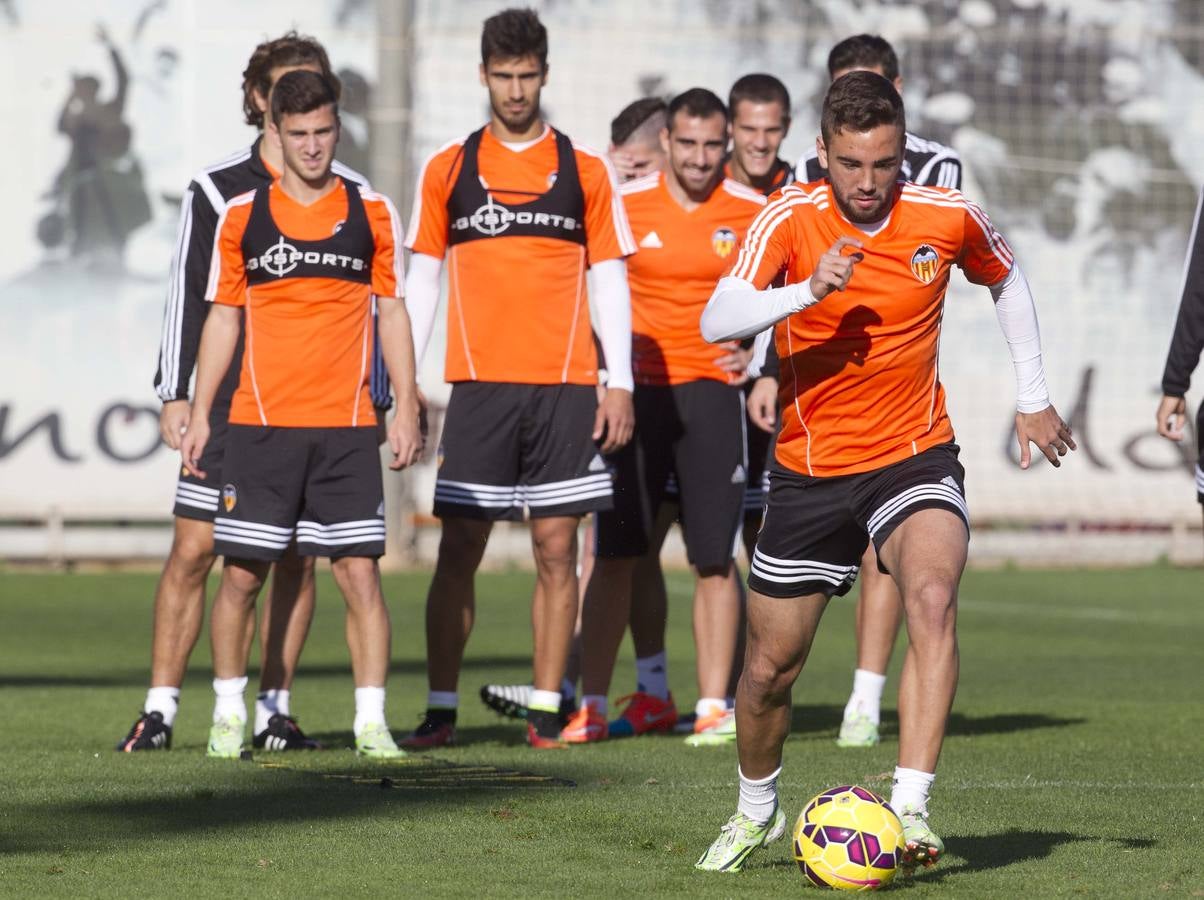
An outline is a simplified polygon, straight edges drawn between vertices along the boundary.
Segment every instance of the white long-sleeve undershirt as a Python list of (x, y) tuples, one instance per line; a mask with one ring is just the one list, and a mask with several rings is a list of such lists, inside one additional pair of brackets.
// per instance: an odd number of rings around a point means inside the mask
[[(631, 364), (631, 305), (625, 259), (614, 259), (595, 264), (589, 271), (589, 284), (597, 319), (594, 323), (606, 360), (608, 386), (632, 391), (633, 387)], [(433, 333), (440, 293), (440, 280), (443, 261), (430, 255), (414, 253), (409, 262), (405, 284), (405, 303), (411, 319), (416, 366), (421, 362)]]
[(1022, 413), (1039, 412), (1050, 405), (1049, 393), (1043, 368), (1039, 329), (1034, 299), (1027, 281), (1018, 265), (1014, 265), (1009, 273), (1002, 281), (990, 286), (990, 291), (995, 303), (996, 315), (1008, 346), (1014, 368), (1017, 390), (1017, 410)]
[[(742, 279), (726, 277), (719, 281), (701, 317), (700, 327), (703, 338), (712, 343), (746, 338), (763, 332), (781, 320), (818, 302), (811, 293), (808, 280), (782, 287), (758, 291), (753, 284)], [(1009, 349), (1016, 378), (1018, 412), (1029, 413), (1040, 411), (1051, 405), (1042, 360), (1039, 331), (1034, 300), (1028, 284), (1018, 265), (1014, 265), (1008, 275), (990, 288), (998, 320)]]

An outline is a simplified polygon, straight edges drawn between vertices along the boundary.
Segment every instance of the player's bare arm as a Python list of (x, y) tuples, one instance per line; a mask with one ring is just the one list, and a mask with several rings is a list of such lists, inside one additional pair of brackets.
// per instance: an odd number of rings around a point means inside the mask
[(213, 402), (222, 378), (231, 365), (240, 333), (243, 312), (241, 308), (215, 303), (206, 319), (198, 353), (195, 398), (190, 425), (180, 444), (183, 466), (198, 477), (203, 478), (207, 475), (197, 467), (210, 434), (209, 419)]
[(746, 405), (751, 420), (757, 427), (772, 434), (776, 426), (776, 404), (778, 392), (778, 384), (775, 378), (768, 376), (762, 376), (755, 381), (749, 393)]
[(1021, 454), (1020, 465), (1022, 469), (1028, 469), (1031, 461), (1030, 443), (1036, 445), (1053, 466), (1059, 467), (1061, 463), (1059, 458), (1076, 449), (1077, 445), (1073, 439), (1070, 426), (1061, 418), (1054, 407), (1051, 405), (1036, 413), (1016, 412), (1015, 426)]
[(1178, 442), (1183, 440), (1187, 414), (1187, 410), (1185, 398), (1167, 395), (1162, 396), (1156, 414), (1157, 428), (1158, 434), (1168, 439)]
[[(817, 302), (835, 291), (844, 291), (852, 276), (856, 264), (864, 258), (863, 254), (857, 251), (864, 245), (855, 238), (845, 236), (837, 239), (829, 250), (821, 256), (810, 278), (810, 288)], [(844, 253), (846, 247), (854, 248), (852, 253)]]
[(592, 439), (603, 442), (598, 446), (603, 454), (614, 452), (629, 442), (634, 432), (634, 411), (631, 391), (621, 388), (607, 388), (596, 413)]
[(161, 439), (172, 450), (179, 450), (182, 436), (188, 429), (191, 413), (191, 403), (186, 399), (165, 401), (161, 410), (159, 420)]
[(416, 380), (413, 337), (409, 318), (404, 301), (398, 298), (378, 297), (378, 323), (382, 356), (389, 374), (396, 402), (396, 412), (388, 427), (387, 438), (394, 457), (389, 465), (391, 469), (399, 470), (416, 463), (421, 456), (423, 440), (420, 424), (421, 405)]

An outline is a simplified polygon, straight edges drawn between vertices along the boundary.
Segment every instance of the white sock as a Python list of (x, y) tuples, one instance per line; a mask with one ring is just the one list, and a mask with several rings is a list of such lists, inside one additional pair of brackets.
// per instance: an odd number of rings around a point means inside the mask
[(366, 726), (377, 724), (382, 725), (386, 724), (385, 713), (385, 687), (356, 687), (354, 692), (355, 700), (355, 716), (353, 726), (354, 733), (358, 737)]
[(427, 709), (458, 710), (458, 692), (454, 691), (429, 691), (428, 696)]
[(267, 729), (270, 718), (277, 713), (287, 716), (290, 714), (289, 705), (290, 691), (286, 689), (269, 689), (257, 693), (254, 732), (257, 735)]
[(855, 669), (853, 689), (843, 714), (846, 719), (857, 714), (868, 716), (875, 724), (879, 724), (881, 699), (886, 679), (885, 675), (862, 669)]
[(890, 804), (897, 814), (902, 815), (904, 810), (911, 810), (926, 814), (928, 795), (935, 778), (934, 773), (927, 773), (917, 770), (900, 767), (895, 767)]
[(596, 713), (605, 717), (608, 712), (608, 701), (606, 696), (602, 695), (584, 695), (582, 702), (582, 707), (588, 707)]
[(147, 693), (143, 711), (144, 713), (158, 712), (162, 715), (164, 723), (170, 728), (173, 724), (178, 709), (178, 701), (180, 689), (176, 687), (151, 687)]
[(759, 823), (764, 824), (769, 822), (778, 801), (776, 783), (781, 771), (781, 765), (768, 776), (756, 780), (748, 779), (739, 768), (739, 792), (738, 811)]
[(641, 657), (636, 659), (637, 678), (637, 690), (666, 701), (669, 697), (669, 691), (667, 679), (667, 661), (666, 652), (662, 651), (649, 657)]
[(561, 695), (559, 691), (549, 691), (536, 689), (532, 688), (529, 707), (532, 710), (547, 712), (554, 712), (558, 713), (560, 709)]
[(245, 723), (247, 716), (244, 694), (248, 680), (246, 676), (225, 679), (213, 678), (213, 686), (216, 697), (213, 716), (213, 721), (217, 722), (221, 718), (237, 718)]
[(700, 720), (708, 716), (712, 715), (717, 711), (721, 712), (726, 712), (727, 708), (726, 698), (720, 697), (705, 697), (699, 699), (695, 706), (695, 710), (696, 720)]

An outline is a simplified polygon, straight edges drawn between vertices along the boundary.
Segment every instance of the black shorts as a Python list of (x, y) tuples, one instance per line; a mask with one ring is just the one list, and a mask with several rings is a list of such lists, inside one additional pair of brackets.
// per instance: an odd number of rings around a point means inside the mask
[(178, 477), (173, 516), (203, 521), (212, 523), (217, 513), (221, 496), (223, 467), (228, 431), (228, 406), (213, 410), (210, 416), (210, 436), (198, 464), (206, 474), (205, 478), (197, 477), (181, 465)]
[(775, 462), (771, 467), (770, 488), (765, 518), (755, 549), (748, 580), (749, 588), (767, 596), (787, 598), (819, 593), (830, 597), (847, 593), (854, 582), (869, 537), (878, 551), (900, 523), (919, 510), (934, 508), (947, 509), (961, 517), (969, 530), (969, 519), (964, 490), (964, 470), (957, 458), (959, 449), (955, 443), (935, 446), (917, 455), (875, 471), (827, 478), (804, 476)]
[(738, 529), (741, 523), (747, 470), (742, 393), (738, 388), (707, 379), (674, 386), (635, 386), (636, 431), (633, 441), (610, 458), (616, 472), (614, 510), (597, 516), (597, 554), (604, 558), (643, 556), (649, 549), (649, 541), (661, 502), (666, 499), (666, 482), (671, 472), (675, 477), (680, 520), (689, 561), (702, 571), (726, 567), (734, 557)]
[(1195, 470), (1195, 482), (1198, 502), (1204, 505), (1204, 401), (1197, 411), (1196, 426), (1196, 433), (1198, 444), (1198, 459)]
[(749, 459), (748, 480), (745, 491), (744, 510), (746, 516), (762, 514), (768, 493), (769, 483), (769, 470), (774, 458), (777, 434), (776, 424), (773, 432), (766, 432), (752, 422), (746, 413), (746, 427), (748, 438), (748, 455)]
[(279, 559), (295, 535), (299, 554), (335, 558), (347, 556), (380, 557), (385, 551), (385, 528), (381, 466), (375, 427), (301, 428), (230, 425), (219, 510), (214, 522), (215, 553), (226, 557), (274, 561)]
[(597, 408), (597, 389), (589, 385), (537, 385), (483, 382), (458, 382), (453, 385), (442, 431), (433, 513), (438, 516), (456, 516), (488, 520), (522, 520), (525, 509), (531, 517), (578, 516), (611, 507), (613, 490), (611, 473), (591, 437)]

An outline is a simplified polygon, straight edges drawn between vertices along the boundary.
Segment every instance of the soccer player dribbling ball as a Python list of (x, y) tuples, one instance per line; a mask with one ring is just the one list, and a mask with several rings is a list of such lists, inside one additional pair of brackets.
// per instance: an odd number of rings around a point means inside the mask
[(295, 538), (301, 555), (327, 556), (347, 607), (347, 630), (355, 687), (355, 741), (357, 752), (377, 759), (402, 756), (387, 728), (384, 710), (390, 643), (389, 614), (382, 595), (377, 559), (384, 553), (385, 524), (375, 416), (368, 388), (374, 302), (378, 311), (381, 349), (398, 405), (387, 432), (395, 469), (415, 463), (422, 446), (409, 319), (402, 299), (401, 224), (389, 200), (335, 174), (331, 168), (339, 131), (337, 96), (330, 80), (317, 73), (297, 70), (281, 77), (272, 93), (269, 138), (280, 143), (284, 165), (280, 180), (231, 200), (220, 221), (207, 297), (214, 305), (206, 321), (199, 354), (194, 422), (180, 444), (184, 465), (203, 478), (200, 462), (209, 433), (208, 417), (218, 384), (229, 366), (243, 321), (248, 335), (239, 384), (231, 405), (222, 504), (214, 524), (215, 550), (227, 558), (211, 619), (216, 704), (207, 755), (237, 759), (242, 747), (249, 619), (270, 565)]
[[(909, 637), (899, 696), (900, 744), (890, 803), (904, 823), (907, 867), (936, 862), (945, 845), (929, 824), (928, 799), (957, 682), (956, 597), (967, 554), (969, 520), (958, 453), (936, 369), (942, 304), (953, 264), (973, 282), (989, 286), (1017, 373), (1018, 403), (1015, 425), (1022, 467), (1028, 468), (1034, 443), (1052, 464), (1075, 447), (1069, 428), (1048, 401), (1032, 294), (1006, 243), (982, 210), (952, 189), (918, 187), (899, 180), (906, 128), (903, 104), (892, 83), (872, 72), (854, 72), (834, 81), (824, 101), (818, 150), (828, 179), (784, 188), (754, 221), (732, 269), (718, 284), (701, 320), (702, 335), (713, 342), (743, 338), (782, 322), (774, 331), (782, 364), (782, 422), (765, 517), (749, 576), (748, 653), (736, 697), (739, 808), (696, 864), (702, 870), (737, 872), (754, 850), (781, 837), (787, 825), (775, 789), (790, 723), (790, 696), (828, 599), (850, 590), (868, 537), (902, 595)], [(785, 287), (767, 287), (785, 269)]]

